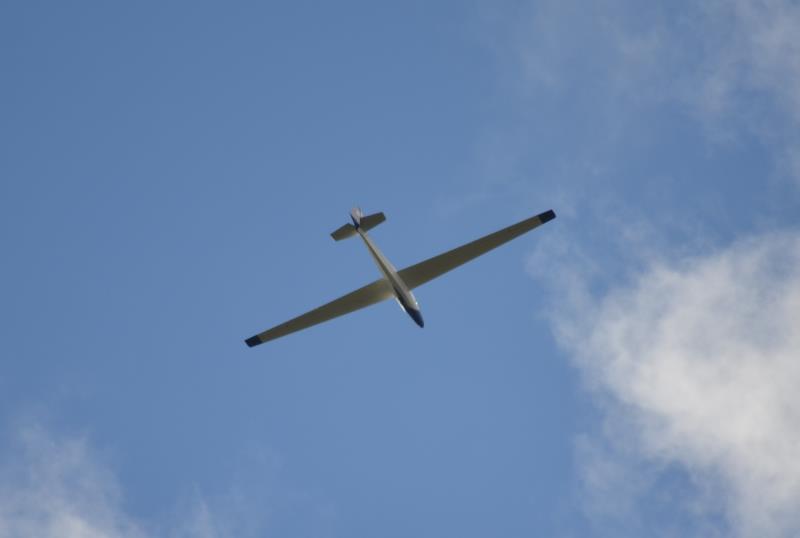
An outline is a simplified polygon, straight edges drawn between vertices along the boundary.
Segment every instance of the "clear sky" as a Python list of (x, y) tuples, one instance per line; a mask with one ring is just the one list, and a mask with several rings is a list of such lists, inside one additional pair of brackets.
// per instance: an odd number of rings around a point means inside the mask
[[(202, 536), (792, 536), (799, 532), (800, 474), (795, 459), (800, 441), (800, 270), (800, 9), (792, 0), (675, 2), (517, 0), (496, 2), (5, 2), (0, 9), (0, 299), (0, 536)], [(376, 270), (362, 244), (329, 239), (353, 205), (388, 215), (371, 237), (400, 268), (552, 207), (558, 219), (415, 292), (427, 325), (421, 331), (392, 301), (249, 350), (242, 339), (376, 279)]]

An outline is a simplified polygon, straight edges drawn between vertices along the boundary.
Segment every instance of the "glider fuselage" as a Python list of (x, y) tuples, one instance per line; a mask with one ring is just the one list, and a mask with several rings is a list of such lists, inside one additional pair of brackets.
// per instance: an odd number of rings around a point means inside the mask
[(424, 321), (422, 317), (418, 303), (413, 294), (398, 273), (396, 269), (376, 246), (366, 232), (357, 226), (356, 231), (364, 242), (372, 257), (384, 277), (391, 286), (397, 301), (403, 309), (414, 321), (420, 327), (424, 327)]

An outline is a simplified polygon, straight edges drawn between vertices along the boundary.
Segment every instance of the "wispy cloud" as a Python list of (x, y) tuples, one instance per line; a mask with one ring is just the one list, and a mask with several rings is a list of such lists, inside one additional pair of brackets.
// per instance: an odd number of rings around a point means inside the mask
[(580, 439), (578, 452), (591, 515), (618, 534), (621, 528), (629, 533), (647, 523), (648, 512), (667, 506), (673, 522), (679, 514), (686, 524), (670, 530), (686, 535), (792, 536), (800, 532), (800, 468), (795, 464), (800, 447), (800, 330), (800, 233), (774, 233), (746, 239), (710, 254), (669, 260), (655, 259), (629, 285), (619, 285), (598, 297), (589, 293), (579, 270), (573, 280), (560, 280), (560, 288), (574, 288), (572, 305), (559, 311), (553, 321), (560, 340), (583, 375), (603, 413), (602, 432)]
[[(800, 5), (791, 0), (720, 0), (659, 4), (620, 0), (602, 0), (588, 4), (575, 0), (547, 0), (514, 4), (514, 9), (494, 3), (485, 5), (487, 40), (496, 50), (501, 67), (500, 86), (504, 101), (515, 103), (506, 116), (497, 118), (481, 158), (488, 177), (582, 177), (624, 158), (640, 140), (656, 137), (671, 117), (688, 118), (696, 124), (709, 146), (734, 147), (758, 141), (771, 159), (774, 174), (800, 184), (797, 149), (800, 145), (800, 36)], [(554, 139), (563, 155), (561, 164), (554, 164), (552, 154), (538, 154), (539, 148), (550, 148)], [(586, 179), (575, 186), (578, 191), (597, 181)], [(531, 167), (532, 157), (541, 163)]]
[(630, 106), (631, 100), (651, 103), (663, 100), (678, 100), (693, 105), (697, 113), (708, 117), (733, 116), (754, 108), (754, 92), (759, 92), (776, 108), (788, 113), (796, 123), (800, 120), (800, 37), (795, 30), (800, 22), (800, 6), (790, 0), (746, 0), (701, 2), (659, 6), (626, 0), (605, 0), (588, 5), (580, 2), (546, 0), (525, 5), (513, 23), (503, 50), (514, 50), (512, 60), (518, 63), (523, 76), (518, 79), (520, 93), (534, 95), (548, 90), (564, 91), (577, 81), (591, 84), (591, 91), (620, 94)]
[(31, 427), (21, 430), (15, 446), (4, 462), (0, 484), (0, 536), (15, 537), (92, 538), (97, 537), (140, 538), (146, 535), (141, 525), (125, 513), (121, 506), (121, 492), (115, 478), (101, 465), (95, 463), (84, 439), (54, 440), (40, 427)]
[(144, 538), (153, 536), (215, 538), (257, 535), (263, 529), (259, 525), (261, 518), (253, 515), (264, 513), (265, 506), (260, 506), (257, 511), (241, 496), (231, 495), (212, 505), (197, 490), (184, 502), (177, 502), (173, 516), (167, 521), (148, 521), (132, 516), (125, 508), (123, 489), (116, 477), (93, 449), (85, 437), (67, 437), (54, 435), (40, 425), (34, 423), (18, 429), (0, 463), (0, 536), (7, 538)]

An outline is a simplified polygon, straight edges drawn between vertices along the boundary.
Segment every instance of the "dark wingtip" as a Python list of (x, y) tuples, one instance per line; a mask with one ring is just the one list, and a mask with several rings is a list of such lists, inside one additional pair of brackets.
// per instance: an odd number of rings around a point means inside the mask
[(553, 210), (547, 210), (549, 211), (544, 212), (539, 215), (538, 216), (542, 224), (543, 224), (552, 220), (557, 216)]
[(262, 343), (261, 339), (256, 335), (249, 338), (245, 340), (245, 342), (249, 347), (253, 347)]

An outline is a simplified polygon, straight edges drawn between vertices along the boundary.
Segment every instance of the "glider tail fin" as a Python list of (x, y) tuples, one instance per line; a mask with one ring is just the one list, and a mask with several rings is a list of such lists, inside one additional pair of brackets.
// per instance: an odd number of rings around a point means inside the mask
[(375, 227), (379, 224), (386, 220), (385, 215), (381, 212), (363, 216), (363, 212), (358, 208), (354, 208), (351, 212), (350, 216), (353, 223), (347, 223), (330, 234), (335, 241), (339, 241), (356, 235), (358, 229), (367, 231)]
[(357, 228), (360, 226), (361, 220), (364, 216), (362, 211), (359, 207), (355, 207), (351, 210), (350, 214), (353, 225)]

